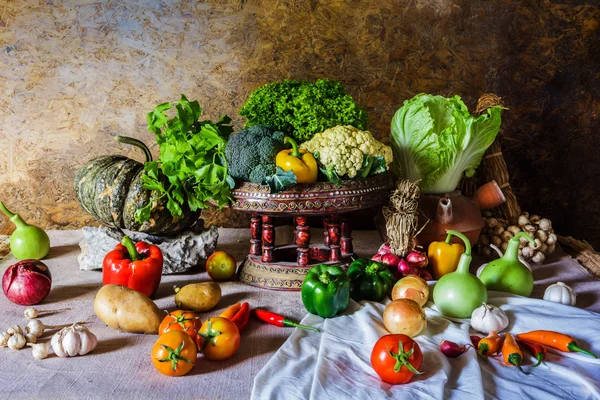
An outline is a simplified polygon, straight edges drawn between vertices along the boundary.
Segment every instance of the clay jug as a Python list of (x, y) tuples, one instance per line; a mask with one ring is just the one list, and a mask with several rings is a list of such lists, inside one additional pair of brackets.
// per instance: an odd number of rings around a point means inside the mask
[[(505, 202), (505, 197), (495, 180), (481, 186), (474, 194), (473, 198), (469, 198), (463, 195), (458, 190), (453, 192), (440, 195), (432, 194), (422, 194), (419, 203), (419, 226), (423, 226), (428, 221), (425, 227), (416, 238), (418, 243), (426, 248), (432, 241), (444, 241), (447, 235), (446, 230), (454, 230), (464, 234), (472, 244), (476, 242), (484, 225), (484, 221), (481, 215), (481, 211), (495, 207)], [(452, 238), (458, 243), (458, 239)]]

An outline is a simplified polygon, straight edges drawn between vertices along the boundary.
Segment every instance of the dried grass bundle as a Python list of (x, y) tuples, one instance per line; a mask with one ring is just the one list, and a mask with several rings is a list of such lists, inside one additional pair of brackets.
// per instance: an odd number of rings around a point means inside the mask
[(382, 213), (385, 219), (387, 235), (391, 251), (394, 254), (402, 257), (406, 256), (413, 247), (418, 223), (418, 205), (421, 191), (418, 183), (405, 179), (399, 179), (396, 183), (396, 188), (392, 193), (390, 199), (390, 207), (386, 206), (382, 208)]
[[(508, 169), (502, 153), (499, 136), (488, 149), (485, 154), (482, 162), (484, 174), (487, 181), (495, 180), (503, 191), (506, 201), (495, 210), (497, 215), (513, 223), (521, 214), (521, 210), (516, 197), (510, 186)], [(476, 108), (476, 113), (481, 114), (485, 112), (488, 108), (498, 105), (503, 105), (501, 98), (495, 94), (485, 93), (479, 99)]]

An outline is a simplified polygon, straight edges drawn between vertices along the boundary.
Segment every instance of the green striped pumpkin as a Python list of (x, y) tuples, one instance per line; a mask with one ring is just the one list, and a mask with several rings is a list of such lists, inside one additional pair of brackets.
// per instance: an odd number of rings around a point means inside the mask
[[(82, 208), (100, 222), (109, 226), (139, 232), (157, 235), (168, 235), (186, 229), (195, 223), (199, 216), (199, 212), (191, 212), (186, 204), (182, 205), (183, 216), (179, 218), (172, 217), (166, 206), (166, 197), (160, 198), (160, 193), (146, 189), (142, 186), (143, 164), (123, 156), (117, 155), (109, 155), (95, 158), (89, 161), (82, 167), (78, 171), (75, 179), (74, 188), (77, 199)], [(144, 152), (147, 162), (153, 160), (150, 151), (143, 143), (136, 139), (125, 137), (117, 136), (116, 140), (122, 143), (130, 144), (139, 148)], [(135, 219), (135, 211), (145, 205), (150, 201), (153, 203), (150, 219), (140, 224)], [(167, 182), (167, 178), (163, 176), (163, 183)]]

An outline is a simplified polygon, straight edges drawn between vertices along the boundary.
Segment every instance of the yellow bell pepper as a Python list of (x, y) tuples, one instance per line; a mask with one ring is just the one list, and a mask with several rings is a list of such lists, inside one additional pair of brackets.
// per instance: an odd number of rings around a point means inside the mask
[(428, 254), (429, 264), (431, 267), (433, 278), (437, 280), (449, 273), (456, 271), (461, 256), (465, 251), (465, 247), (461, 244), (451, 242), (452, 235), (448, 235), (445, 242), (433, 242), (429, 245)]
[(291, 137), (285, 137), (284, 142), (292, 145), (292, 149), (283, 150), (278, 153), (276, 157), (276, 166), (279, 167), (285, 171), (291, 170), (296, 176), (296, 181), (299, 183), (307, 183), (316, 182), (317, 180), (318, 169), (317, 162), (314, 156), (306, 150), (303, 149), (299, 150), (296, 142)]

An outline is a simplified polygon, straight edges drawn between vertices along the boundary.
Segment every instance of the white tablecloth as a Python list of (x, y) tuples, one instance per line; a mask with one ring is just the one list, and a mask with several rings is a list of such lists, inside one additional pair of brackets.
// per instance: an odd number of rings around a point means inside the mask
[[(531, 370), (531, 375), (525, 375), (513, 366), (507, 366), (500, 357), (481, 359), (472, 348), (456, 359), (449, 359), (439, 351), (439, 342), (444, 339), (463, 344), (470, 343), (469, 335), (477, 332), (470, 330), (469, 319), (452, 321), (441, 316), (431, 301), (426, 306), (428, 328), (415, 338), (423, 353), (422, 375), (416, 376), (409, 384), (391, 385), (382, 382), (372, 368), (370, 362), (371, 349), (380, 337), (389, 333), (384, 327), (382, 317), (385, 305), (371, 302), (352, 303), (345, 314), (325, 320), (310, 314), (302, 320), (304, 324), (318, 327), (325, 332), (321, 333), (297, 329), (256, 377), (252, 397), (257, 400), (302, 398), (321, 399), (460, 399), (471, 400), (492, 398), (507, 399), (600, 399), (600, 360), (576, 353), (549, 352), (546, 362), (533, 370), (529, 356), (525, 355), (525, 370)], [(500, 307), (508, 314), (511, 323), (506, 330), (515, 334), (537, 329), (553, 330), (569, 334), (576, 338), (580, 347), (600, 353), (600, 314), (546, 301), (507, 295), (500, 292), (489, 292), (489, 303)]]

